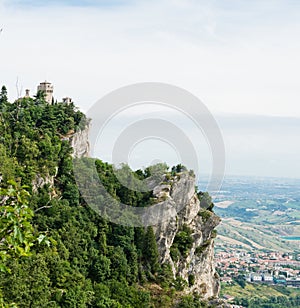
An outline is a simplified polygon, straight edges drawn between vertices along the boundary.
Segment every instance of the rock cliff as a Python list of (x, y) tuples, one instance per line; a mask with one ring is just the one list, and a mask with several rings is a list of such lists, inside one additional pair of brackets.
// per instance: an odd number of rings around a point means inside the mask
[(195, 176), (188, 172), (181, 172), (175, 176), (170, 180), (164, 182), (154, 188), (153, 193), (158, 200), (163, 200), (169, 204), (171, 202), (176, 209), (177, 215), (169, 220), (158, 225), (153, 226), (157, 241), (160, 258), (160, 262), (170, 264), (175, 279), (179, 277), (185, 282), (186, 286), (185, 291), (188, 293), (195, 292), (206, 298), (213, 297), (217, 297), (219, 292), (219, 278), (214, 265), (214, 241), (215, 233), (214, 228), (220, 223), (220, 218), (212, 212), (206, 209), (201, 208), (199, 199), (195, 191)]
[[(63, 137), (62, 140), (69, 140), (70, 144), (73, 149), (72, 158), (88, 157), (90, 151), (89, 136), (89, 130), (90, 126), (89, 121), (86, 126), (83, 130), (79, 130), (79, 131)], [(32, 182), (32, 188), (35, 194), (38, 190), (48, 184), (52, 195), (55, 195), (54, 186), (54, 180), (56, 176), (58, 171), (58, 167), (56, 167), (56, 171), (54, 175), (45, 174), (43, 175), (37, 173), (35, 177)]]
[(49, 185), (49, 191), (51, 195), (55, 195), (56, 194), (54, 190), (54, 179), (57, 173), (58, 168), (56, 168), (56, 172), (55, 175), (51, 176), (49, 174), (45, 175), (37, 174), (36, 175), (32, 182), (32, 191), (36, 194), (39, 188), (43, 188), (45, 185)]
[[(159, 203), (164, 203), (169, 207), (175, 208), (177, 214), (173, 217), (165, 222), (153, 226), (156, 237), (159, 255), (161, 264), (168, 264), (171, 266), (174, 278), (179, 278), (186, 283), (185, 293), (197, 293), (204, 298), (218, 297), (220, 287), (219, 278), (214, 265), (214, 246), (215, 228), (220, 222), (220, 218), (206, 207), (201, 205), (198, 197), (195, 191), (195, 177), (191, 172), (185, 171), (177, 174), (169, 178), (164, 178), (160, 184), (153, 187), (153, 194), (157, 199)], [(73, 157), (88, 157), (90, 148), (88, 139), (89, 129), (89, 124), (85, 129), (74, 134), (70, 139), (71, 145), (73, 148)]]
[(77, 132), (70, 138), (70, 143), (73, 149), (73, 153), (72, 156), (78, 158), (84, 157), (88, 157), (90, 152), (89, 135), (89, 129), (90, 127), (89, 122), (84, 129)]

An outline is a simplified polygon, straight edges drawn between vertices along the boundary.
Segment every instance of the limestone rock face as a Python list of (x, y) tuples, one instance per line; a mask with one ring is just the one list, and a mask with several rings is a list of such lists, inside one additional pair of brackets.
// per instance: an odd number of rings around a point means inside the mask
[(54, 176), (42, 176), (39, 174), (37, 174), (32, 182), (32, 188), (33, 192), (37, 192), (39, 188), (41, 188), (45, 186), (45, 185), (49, 185), (51, 189), (54, 185)]
[(45, 174), (47, 175), (36, 174), (34, 179), (32, 181), (32, 189), (33, 193), (37, 193), (37, 192), (39, 188), (43, 188), (45, 185), (49, 185), (49, 195), (51, 196), (55, 196), (56, 194), (56, 192), (54, 188), (54, 180), (56, 176), (58, 171), (58, 167), (56, 167), (55, 170), (55, 174), (53, 175)]
[(88, 157), (89, 155), (90, 150), (89, 137), (89, 129), (90, 127), (88, 123), (85, 128), (85, 129), (79, 131), (74, 134), (70, 139), (70, 143), (73, 149), (72, 157), (75, 158)]
[[(180, 277), (186, 281), (189, 286), (185, 289), (187, 293), (194, 292), (198, 293), (205, 298), (213, 297), (217, 297), (219, 292), (219, 278), (214, 265), (214, 235), (213, 230), (220, 223), (220, 218), (212, 212), (205, 209), (201, 209), (199, 200), (195, 192), (195, 177), (188, 172), (184, 172), (177, 174), (167, 185), (166, 183), (156, 186), (153, 191), (154, 196), (159, 200), (164, 197), (166, 203), (171, 204), (176, 208), (177, 215), (172, 218), (153, 227), (156, 236), (159, 254), (161, 263), (168, 263), (171, 265), (174, 277)], [(193, 240), (190, 248), (187, 254), (175, 258), (170, 251), (176, 235), (183, 227), (187, 227)]]
[[(73, 149), (72, 157), (75, 158), (88, 157), (89, 155), (90, 148), (89, 139), (89, 122), (84, 129), (70, 135), (65, 136), (63, 139), (69, 141), (71, 146)], [(45, 185), (49, 185), (50, 189), (52, 189), (51, 194), (55, 195), (54, 186), (54, 180), (57, 174), (58, 168), (57, 166), (56, 169), (55, 175), (50, 176), (49, 174), (47, 175), (36, 174), (36, 176), (32, 182), (33, 191), (34, 193), (38, 191), (38, 189), (44, 187)]]

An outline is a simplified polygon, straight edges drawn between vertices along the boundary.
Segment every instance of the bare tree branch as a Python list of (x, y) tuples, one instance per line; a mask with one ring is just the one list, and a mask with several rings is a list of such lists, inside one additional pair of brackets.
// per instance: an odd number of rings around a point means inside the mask
[[(47, 205), (53, 200), (51, 199), (50, 199), (45, 206), (43, 206), (39, 208), (34, 211), (35, 213), (41, 210), (46, 208), (50, 208), (54, 206), (52, 205)], [(61, 200), (62, 197), (61, 196), (58, 200), (57, 198), (58, 201)]]

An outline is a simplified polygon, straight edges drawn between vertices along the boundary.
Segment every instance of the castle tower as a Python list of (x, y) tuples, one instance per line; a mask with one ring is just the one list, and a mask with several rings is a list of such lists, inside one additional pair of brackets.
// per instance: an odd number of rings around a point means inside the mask
[(44, 92), (45, 96), (45, 99), (48, 104), (52, 103), (53, 95), (53, 86), (50, 82), (44, 81), (46, 82), (41, 82), (39, 86), (37, 88), (38, 93), (40, 91)]

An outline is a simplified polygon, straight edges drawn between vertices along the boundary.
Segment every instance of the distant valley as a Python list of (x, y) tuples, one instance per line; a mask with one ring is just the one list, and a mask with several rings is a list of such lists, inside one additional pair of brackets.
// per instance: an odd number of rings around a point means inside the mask
[[(300, 190), (300, 179), (272, 178), (263, 178), (231, 176), (225, 178), (220, 191), (214, 197), (215, 206), (214, 211), (223, 219), (218, 228), (218, 236), (216, 240), (216, 250), (223, 249), (227, 247), (234, 247), (243, 248), (246, 250), (261, 250), (266, 251), (270, 250), (283, 251), (300, 251)], [(207, 182), (205, 179), (199, 181), (199, 189), (202, 190)]]

